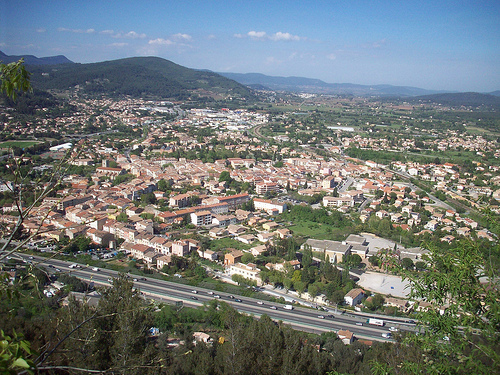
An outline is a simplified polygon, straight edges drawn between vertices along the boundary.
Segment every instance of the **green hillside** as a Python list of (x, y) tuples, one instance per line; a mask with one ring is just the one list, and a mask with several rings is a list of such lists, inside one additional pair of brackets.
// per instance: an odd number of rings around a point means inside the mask
[(195, 95), (202, 97), (211, 97), (215, 99), (250, 99), (254, 97), (251, 91), (243, 85), (212, 72), (194, 70), (179, 65), (167, 60), (155, 57), (137, 57), (89, 64), (70, 64), (46, 66), (30, 66), (33, 86), (45, 90), (65, 90), (79, 87), (80, 92), (91, 95), (98, 95), (105, 94), (116, 97), (127, 95), (134, 97), (148, 97), (182, 99), (186, 99)]

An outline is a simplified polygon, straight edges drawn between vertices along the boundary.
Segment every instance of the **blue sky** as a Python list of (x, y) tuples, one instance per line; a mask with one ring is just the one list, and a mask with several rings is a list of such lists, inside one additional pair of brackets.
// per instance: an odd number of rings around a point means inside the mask
[(178, 0), (174, 1), (50, 0), (0, 0), (0, 50), (9, 55), (31, 54), (40, 57), (63, 54), (74, 62), (87, 63), (137, 56), (158, 56), (187, 67), (217, 71), (317, 78), (332, 83), (385, 84), (411, 86), (439, 90), (488, 92), (500, 89), (500, 1), (443, 1), (439, 0), (359, 1), (247, 1)]

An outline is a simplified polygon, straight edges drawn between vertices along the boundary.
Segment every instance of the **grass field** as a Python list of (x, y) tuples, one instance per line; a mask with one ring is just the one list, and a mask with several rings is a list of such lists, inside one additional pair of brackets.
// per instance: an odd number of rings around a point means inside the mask
[(329, 225), (328, 225), (306, 221), (301, 221), (289, 227), (288, 227), (295, 235), (309, 238), (320, 239), (338, 240), (340, 236), (343, 239), (348, 231), (345, 229), (335, 228)]
[(0, 148), (8, 148), (15, 147), (24, 148), (32, 146), (42, 142), (36, 141), (6, 141), (4, 142), (0, 142)]

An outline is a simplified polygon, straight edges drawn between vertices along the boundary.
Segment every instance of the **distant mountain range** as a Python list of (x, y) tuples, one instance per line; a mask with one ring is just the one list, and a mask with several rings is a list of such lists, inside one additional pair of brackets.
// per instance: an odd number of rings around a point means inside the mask
[[(268, 89), (272, 90), (322, 94), (339, 95), (370, 96), (379, 96), (410, 97), (446, 93), (450, 91), (439, 90), (428, 90), (420, 88), (408, 86), (378, 85), (365, 85), (346, 83), (327, 83), (321, 80), (301, 77), (292, 77), (268, 76), (263, 74), (255, 73), (239, 74), (241, 73), (219, 73), (219, 74), (256, 89)], [(500, 95), (497, 90), (493, 95)]]
[(25, 65), (54, 65), (61, 64), (74, 63), (65, 57), (66, 56), (60, 55), (56, 56), (46, 57), (39, 58), (32, 55), (20, 55), (22, 56), (7, 55), (0, 50), (0, 61), (7, 64), (13, 62), (20, 60), (20, 59), (24, 57)]
[(407, 86), (377, 85), (364, 85), (345, 83), (327, 83), (321, 80), (301, 77), (289, 77), (269, 76), (257, 73), (217, 73), (206, 70), (198, 70), (187, 68), (158, 57), (136, 57), (89, 64), (74, 63), (64, 56), (58, 56), (38, 58), (30, 55), (20, 56), (9, 56), (0, 51), (0, 61), (7, 63), (24, 58), (29, 70), (32, 74), (33, 87), (45, 90), (65, 90), (77, 87), (88, 94), (107, 94), (113, 96), (155, 97), (185, 99), (194, 96), (209, 98), (233, 98), (253, 101), (256, 97), (251, 89), (323, 94), (377, 97), (399, 97), (409, 101), (434, 102), (446, 105), (460, 105), (471, 106), (486, 105), (500, 108), (500, 90), (488, 94), (470, 93), (450, 93)]

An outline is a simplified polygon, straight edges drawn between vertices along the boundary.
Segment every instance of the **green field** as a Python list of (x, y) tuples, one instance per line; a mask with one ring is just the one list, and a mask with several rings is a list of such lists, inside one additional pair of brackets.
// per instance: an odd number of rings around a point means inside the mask
[(24, 148), (32, 146), (42, 142), (36, 141), (6, 141), (0, 143), (0, 148), (10, 148), (15, 147)]
[(307, 221), (300, 221), (287, 228), (292, 231), (294, 235), (308, 238), (321, 239), (338, 240), (340, 236), (340, 238), (344, 238), (347, 233), (349, 233), (349, 229), (335, 228), (329, 225)]

